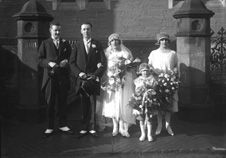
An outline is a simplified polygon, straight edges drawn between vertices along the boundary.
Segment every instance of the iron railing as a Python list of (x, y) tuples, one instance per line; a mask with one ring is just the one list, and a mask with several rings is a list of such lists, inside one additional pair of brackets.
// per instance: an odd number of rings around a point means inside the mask
[(226, 30), (222, 27), (216, 34), (215, 36), (212, 36), (211, 41), (211, 46), (210, 63), (210, 77), (211, 83), (223, 84), (221, 85), (224, 86), (226, 85)]

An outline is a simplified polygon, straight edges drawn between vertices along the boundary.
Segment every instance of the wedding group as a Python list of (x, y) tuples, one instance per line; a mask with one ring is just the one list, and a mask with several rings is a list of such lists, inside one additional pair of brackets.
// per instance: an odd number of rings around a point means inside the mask
[(111, 118), (113, 126), (112, 133), (113, 138), (119, 134), (125, 137), (130, 137), (129, 128), (138, 121), (141, 135), (138, 140), (143, 141), (147, 138), (148, 141), (153, 141), (152, 126), (152, 122), (155, 116), (157, 119), (157, 126), (155, 131), (155, 135), (159, 135), (164, 127), (172, 137), (174, 133), (170, 125), (171, 115), (178, 111), (178, 95), (177, 91), (179, 86), (177, 58), (177, 53), (169, 48), (171, 40), (169, 34), (161, 32), (157, 36), (157, 41), (158, 49), (151, 51), (148, 57), (148, 62), (144, 63), (138, 58), (134, 59), (133, 55), (129, 49), (123, 44), (123, 41), (118, 33), (111, 34), (108, 38), (108, 47), (104, 49), (99, 41), (92, 38), (92, 23), (86, 22), (81, 24), (81, 39), (71, 47), (68, 41), (61, 38), (61, 25), (57, 22), (52, 21), (50, 25), (50, 30), (51, 37), (41, 43), (38, 53), (37, 60), (38, 65), (44, 68), (42, 85), (41, 90), (44, 92), (46, 101), (48, 106), (47, 110), (48, 122), (47, 127), (44, 133), (44, 139), (54, 134), (55, 119), (59, 118), (59, 131), (68, 134), (74, 134), (74, 131), (69, 128), (67, 124), (67, 96), (70, 85), (69, 73), (74, 74), (76, 85), (76, 94), (79, 98), (77, 104), (81, 104), (82, 119), (79, 133), (75, 133), (78, 139), (89, 134), (98, 139), (96, 111), (97, 105), (101, 107), (99, 112), (105, 118)]

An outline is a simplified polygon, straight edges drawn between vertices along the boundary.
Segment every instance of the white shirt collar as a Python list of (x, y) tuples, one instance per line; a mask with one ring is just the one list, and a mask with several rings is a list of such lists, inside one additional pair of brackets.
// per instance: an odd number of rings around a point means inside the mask
[(52, 37), (53, 41), (59, 42), (60, 39), (59, 38), (57, 39), (53, 39)]
[(87, 40), (85, 39), (83, 39), (84, 43), (89, 43), (91, 40), (91, 38)]

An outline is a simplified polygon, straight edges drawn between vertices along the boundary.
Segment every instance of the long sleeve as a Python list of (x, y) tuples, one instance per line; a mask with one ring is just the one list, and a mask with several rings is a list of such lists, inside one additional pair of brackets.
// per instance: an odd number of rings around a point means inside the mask
[(39, 48), (38, 54), (38, 58), (37, 56), (36, 60), (39, 66), (43, 67), (44, 68), (48, 68), (48, 63), (51, 62), (47, 59), (46, 58), (47, 54), (46, 56), (46, 49), (45, 44), (46, 43), (42, 42)]
[(107, 65), (107, 60), (103, 49), (100, 43), (98, 45), (98, 50), (100, 54), (100, 59), (99, 64), (100, 62), (102, 66), (98, 68), (97, 69), (94, 74), (100, 78), (104, 73), (106, 69)]
[(76, 79), (81, 71), (78, 66), (76, 60), (77, 62), (77, 56), (78, 50), (76, 45), (75, 45), (73, 50), (72, 51), (72, 52), (70, 56), (69, 63), (71, 71), (71, 72), (75, 75)]

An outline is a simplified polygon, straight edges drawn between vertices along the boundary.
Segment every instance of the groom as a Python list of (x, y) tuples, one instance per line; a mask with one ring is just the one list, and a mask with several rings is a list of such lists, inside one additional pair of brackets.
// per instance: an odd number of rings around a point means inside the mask
[(92, 38), (91, 34), (92, 32), (92, 24), (88, 22), (81, 24), (81, 30), (82, 38), (79, 42), (75, 44), (72, 53), (70, 57), (70, 67), (72, 72), (75, 76), (77, 80), (76, 92), (79, 95), (80, 103), (82, 107), (82, 118), (81, 129), (77, 137), (81, 137), (88, 133), (94, 137), (98, 137), (96, 130), (96, 119), (95, 115), (96, 109), (96, 95), (100, 95), (100, 80), (106, 68), (106, 58), (102, 47), (100, 42)]

